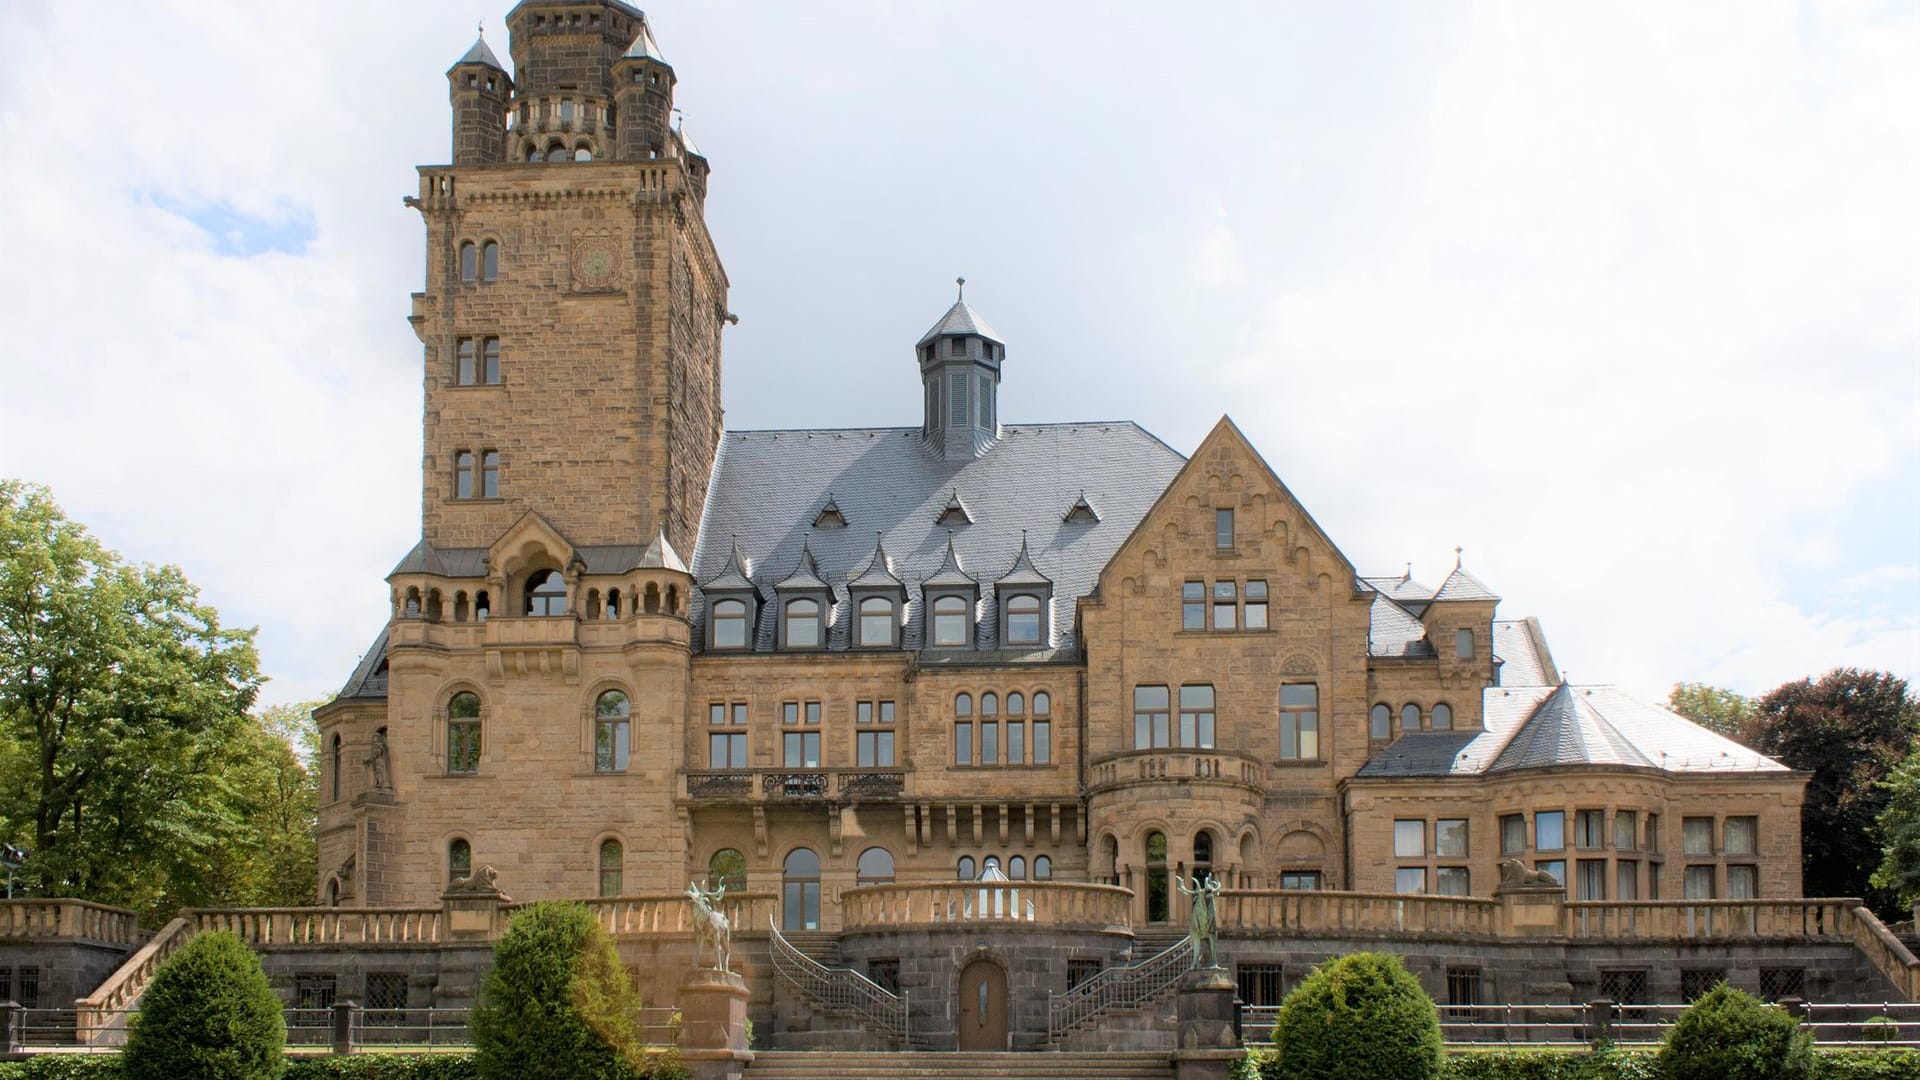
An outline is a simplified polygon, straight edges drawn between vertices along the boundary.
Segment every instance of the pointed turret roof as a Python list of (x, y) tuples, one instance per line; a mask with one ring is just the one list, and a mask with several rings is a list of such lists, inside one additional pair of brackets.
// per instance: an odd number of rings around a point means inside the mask
[(781, 590), (824, 590), (830, 587), (822, 577), (810, 546), (810, 537), (803, 542), (803, 547), (794, 570), (774, 587)]
[(482, 33), (468, 51), (458, 60), (454, 66), (469, 64), (482, 64), (503, 72), (506, 70), (488, 45)]
[(1011, 568), (996, 582), (996, 586), (1016, 585), (1020, 586), (1053, 585), (1052, 580), (1037, 570), (1030, 556), (1026, 535), (1023, 529), (1020, 549)]
[(651, 32), (650, 26), (642, 21), (639, 33), (624, 54), (623, 58), (650, 59), (662, 63), (667, 63)]
[(931, 575), (923, 581), (923, 586), (958, 586), (977, 587), (979, 581), (967, 572), (954, 546), (953, 534), (949, 531), (946, 552), (940, 567)]
[(881, 533), (876, 533), (875, 547), (864, 568), (852, 576), (848, 583), (849, 588), (889, 588), (904, 589), (904, 582), (894, 573), (891, 559), (885, 551)]
[(717, 575), (700, 585), (704, 591), (723, 591), (732, 590), (758, 592), (751, 579), (751, 564), (742, 554), (736, 537), (733, 542), (728, 560)]
[(1651, 767), (1654, 763), (1590, 704), (1585, 692), (1575, 690), (1564, 681), (1547, 697), (1541, 701), (1496, 758), (1489, 772), (1562, 765), (1618, 765)]
[(1004, 344), (1003, 339), (965, 301), (956, 302), (946, 313), (915, 345), (923, 345), (939, 336), (962, 335), (980, 336)]
[(1500, 597), (1458, 564), (1431, 598), (1436, 602), (1453, 601), (1498, 601)]
[(687, 566), (669, 542), (662, 528), (642, 553), (636, 565), (639, 569), (665, 569), (684, 573), (689, 572)]

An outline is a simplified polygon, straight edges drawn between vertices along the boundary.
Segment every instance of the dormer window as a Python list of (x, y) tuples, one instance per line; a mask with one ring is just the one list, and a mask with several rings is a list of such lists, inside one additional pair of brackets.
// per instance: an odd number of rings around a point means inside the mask
[(548, 570), (539, 572), (529, 578), (526, 589), (525, 615), (537, 617), (549, 617), (565, 615), (567, 611), (566, 586), (564, 580), (557, 571)]
[(968, 644), (969, 632), (968, 604), (965, 598), (955, 595), (946, 595), (935, 599), (932, 606), (932, 645), (944, 647), (960, 647)]
[(859, 601), (858, 634), (857, 644), (862, 647), (892, 647), (895, 643), (894, 633), (897, 625), (894, 614), (895, 609), (893, 601), (884, 597), (869, 597)]
[(710, 619), (711, 623), (710, 644), (714, 649), (743, 649), (747, 647), (746, 605), (743, 601), (729, 599), (715, 602), (712, 606)]
[(963, 356), (967, 355), (967, 346), (966, 339), (962, 338), (954, 338), (950, 340), (949, 351), (950, 355), (957, 356)]
[(816, 515), (813, 524), (815, 528), (842, 528), (846, 526), (847, 519), (835, 500), (830, 494), (825, 504)]
[(820, 647), (823, 636), (822, 629), (821, 604), (815, 600), (802, 598), (787, 601), (784, 606), (782, 620), (783, 647), (789, 649), (812, 649)]
[(1006, 628), (1006, 643), (1014, 645), (1032, 645), (1041, 643), (1043, 634), (1042, 606), (1039, 597), (1029, 594), (1016, 594), (1008, 599), (1005, 606)]

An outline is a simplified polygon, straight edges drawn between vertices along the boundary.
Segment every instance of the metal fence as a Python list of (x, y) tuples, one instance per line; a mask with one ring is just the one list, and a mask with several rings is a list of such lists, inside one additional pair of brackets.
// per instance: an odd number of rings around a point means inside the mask
[[(1638, 1004), (1599, 1001), (1582, 1004), (1440, 1006), (1439, 1017), (1443, 1041), (1458, 1046), (1588, 1044), (1605, 1041), (1624, 1046), (1648, 1046), (1659, 1043), (1688, 1006), (1677, 1003)], [(1785, 1001), (1771, 1006), (1793, 1012), (1818, 1045), (1837, 1047), (1920, 1047), (1920, 1003), (1812, 1003)], [(1240, 1014), (1244, 1042), (1251, 1046), (1271, 1046), (1279, 1005), (1242, 1005)]]
[[(469, 1009), (445, 1007), (370, 1009), (349, 1002), (328, 1007), (284, 1007), (287, 1046), (290, 1050), (335, 1053), (360, 1049), (408, 1051), (461, 1050), (470, 1048)], [(74, 1008), (26, 1008), (0, 1004), (0, 1050), (11, 1053), (58, 1049), (67, 1052), (112, 1052), (123, 1048), (135, 1009), (112, 1010), (100, 1017), (101, 1023), (84, 1038), (79, 1029), (79, 1014)], [(633, 1023), (650, 1046), (677, 1046), (681, 1029), (679, 1011), (669, 1007), (645, 1007), (636, 1012)]]

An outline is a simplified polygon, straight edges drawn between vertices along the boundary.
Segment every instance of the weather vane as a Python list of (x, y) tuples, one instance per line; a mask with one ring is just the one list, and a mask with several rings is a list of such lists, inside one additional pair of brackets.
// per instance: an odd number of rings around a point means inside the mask
[(957, 300), (964, 300), (964, 288), (966, 281), (963, 275), (955, 279), (958, 290)]

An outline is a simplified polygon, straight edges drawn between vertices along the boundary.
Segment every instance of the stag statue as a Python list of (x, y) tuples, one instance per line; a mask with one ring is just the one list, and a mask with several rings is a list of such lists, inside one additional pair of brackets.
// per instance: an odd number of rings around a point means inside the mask
[(1180, 877), (1174, 879), (1180, 892), (1192, 900), (1189, 934), (1195, 943), (1195, 966), (1218, 967), (1217, 940), (1218, 933), (1216, 903), (1221, 887), (1219, 879), (1211, 876), (1193, 878), (1191, 887)]
[(706, 946), (711, 945), (715, 957), (714, 970), (729, 973), (730, 943), (731, 928), (728, 919), (718, 910), (727, 888), (722, 884), (710, 890), (703, 889), (697, 881), (689, 884), (686, 894), (692, 907), (696, 949), (695, 962), (697, 967)]

